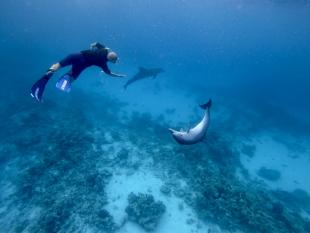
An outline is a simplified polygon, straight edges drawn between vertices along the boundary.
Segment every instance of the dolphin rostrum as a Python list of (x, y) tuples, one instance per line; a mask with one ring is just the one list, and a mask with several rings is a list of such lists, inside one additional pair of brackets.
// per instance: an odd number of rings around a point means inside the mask
[(194, 127), (190, 129), (187, 131), (179, 131), (169, 128), (169, 130), (172, 134), (173, 138), (180, 144), (185, 145), (189, 145), (197, 143), (202, 141), (204, 138), (209, 125), (210, 119), (210, 108), (212, 104), (212, 100), (211, 99), (206, 103), (200, 106), (201, 108), (205, 110), (205, 112), (204, 116), (200, 122)]
[(137, 81), (142, 79), (151, 77), (156, 78), (156, 76), (160, 73), (164, 72), (165, 71), (161, 68), (158, 68), (148, 69), (141, 67), (139, 67), (139, 69), (138, 73), (133, 76), (132, 78), (128, 80), (124, 86), (124, 89), (127, 89), (128, 86), (133, 83)]

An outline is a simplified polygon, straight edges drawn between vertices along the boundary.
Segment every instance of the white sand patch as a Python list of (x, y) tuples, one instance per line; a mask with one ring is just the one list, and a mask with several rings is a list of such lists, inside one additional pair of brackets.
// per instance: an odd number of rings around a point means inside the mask
[(12, 183), (1, 181), (3, 182), (0, 182), (1, 191), (0, 196), (0, 200), (4, 200), (8, 198), (16, 192), (16, 188)]
[[(176, 232), (181, 233), (198, 233), (207, 232), (212, 226), (213, 232), (220, 232), (219, 229), (215, 231), (216, 227), (211, 225), (209, 226), (199, 221), (193, 210), (180, 199), (173, 196), (169, 197), (164, 195), (160, 192), (160, 188), (163, 183), (161, 180), (148, 171), (136, 171), (132, 176), (125, 176), (126, 170), (119, 175), (114, 175), (107, 188), (107, 192), (109, 200), (109, 204), (105, 207), (115, 219), (116, 223), (121, 224), (125, 217), (126, 216), (125, 209), (128, 204), (127, 199), (128, 195), (133, 191), (136, 195), (138, 192), (145, 193), (151, 193), (156, 201), (161, 200), (166, 206), (166, 211), (161, 220), (158, 227), (155, 232), (166, 233)], [(134, 223), (128, 221), (119, 232), (126, 233), (141, 233), (145, 232), (141, 227)], [(184, 208), (179, 208), (180, 204), (182, 204)], [(187, 223), (191, 220), (191, 224)]]
[(276, 189), (280, 189), (288, 191), (292, 191), (298, 188), (303, 189), (309, 193), (310, 193), (310, 181), (308, 177), (309, 170), (310, 164), (310, 158), (309, 151), (303, 152), (290, 151), (285, 145), (274, 140), (268, 136), (262, 136), (255, 139), (250, 142), (256, 145), (256, 150), (255, 154), (253, 158), (251, 158), (246, 155), (241, 155), (241, 161), (248, 170), (252, 178), (256, 178), (260, 180), (264, 180), (257, 175), (257, 171), (262, 167), (265, 167), (269, 169), (273, 169), (277, 170), (281, 172), (281, 177), (279, 181), (274, 182), (266, 180), (263, 181), (272, 188)]

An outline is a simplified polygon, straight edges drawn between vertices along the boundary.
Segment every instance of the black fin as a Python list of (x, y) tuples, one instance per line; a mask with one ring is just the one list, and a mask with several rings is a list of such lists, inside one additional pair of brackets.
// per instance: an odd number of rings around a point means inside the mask
[(32, 86), (30, 95), (34, 98), (39, 102), (42, 102), (42, 98), (44, 91), (46, 85), (49, 80), (53, 75), (53, 72), (48, 72)]
[(212, 105), (212, 100), (211, 99), (206, 103), (199, 106), (203, 109), (205, 109), (210, 108)]

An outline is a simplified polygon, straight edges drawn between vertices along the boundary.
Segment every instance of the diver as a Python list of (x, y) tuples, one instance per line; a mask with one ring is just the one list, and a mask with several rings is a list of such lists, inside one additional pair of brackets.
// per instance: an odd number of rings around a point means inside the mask
[(57, 81), (56, 87), (62, 91), (70, 92), (71, 88), (72, 82), (78, 78), (82, 71), (91, 66), (97, 66), (101, 68), (103, 72), (113, 77), (126, 77), (126, 75), (111, 72), (107, 65), (107, 62), (115, 63), (119, 60), (117, 54), (105, 46), (97, 42), (92, 43), (89, 50), (84, 50), (78, 53), (72, 54), (69, 55), (62, 60), (57, 63), (53, 64), (41, 78), (32, 86), (31, 91), (31, 96), (41, 103), (44, 90), (47, 83), (54, 73), (61, 68), (68, 66), (72, 66), (70, 70)]

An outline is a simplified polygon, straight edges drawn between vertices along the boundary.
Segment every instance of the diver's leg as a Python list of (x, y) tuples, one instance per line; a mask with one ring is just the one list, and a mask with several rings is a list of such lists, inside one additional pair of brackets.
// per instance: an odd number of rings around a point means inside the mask
[(87, 68), (88, 65), (87, 65), (83, 56), (80, 52), (79, 54), (75, 54), (68, 57), (61, 62), (61, 64), (66, 65), (71, 64), (72, 66), (71, 70), (66, 74), (60, 78), (56, 84), (56, 87), (61, 90), (66, 92), (70, 92), (72, 83), (75, 79), (76, 80), (83, 70)]
[(71, 84), (73, 81), (74, 80), (70, 74), (71, 73), (68, 73), (64, 75), (57, 81), (56, 86), (59, 90), (67, 92), (70, 92), (71, 90)]
[(71, 88), (72, 82), (77, 79), (80, 73), (87, 67), (83, 55), (81, 53), (75, 54), (70, 55), (59, 63), (63, 66), (72, 65), (72, 66), (71, 70), (60, 78), (56, 84), (56, 87), (61, 90), (66, 92), (70, 92)]
[(83, 55), (80, 53), (75, 53), (77, 54), (73, 54), (69, 55), (57, 63), (53, 64), (43, 76), (32, 86), (30, 95), (38, 101), (41, 102), (45, 87), (50, 78), (52, 77), (54, 73), (62, 67), (72, 65), (82, 59), (83, 59)]
[(71, 54), (66, 57), (60, 61), (58, 62), (60, 66), (59, 68), (61, 67), (65, 67), (71, 65), (73, 65), (78, 62), (83, 59), (83, 55), (80, 53), (74, 53), (76, 54)]
[(61, 90), (66, 92), (70, 92), (72, 83), (75, 79), (76, 80), (81, 73), (86, 67), (87, 66), (83, 66), (74, 64), (71, 70), (60, 78), (56, 84), (56, 87)]
[(73, 65), (71, 70), (70, 73), (70, 74), (75, 81), (79, 76), (87, 67), (87, 66), (84, 61), (84, 60), (81, 61)]

